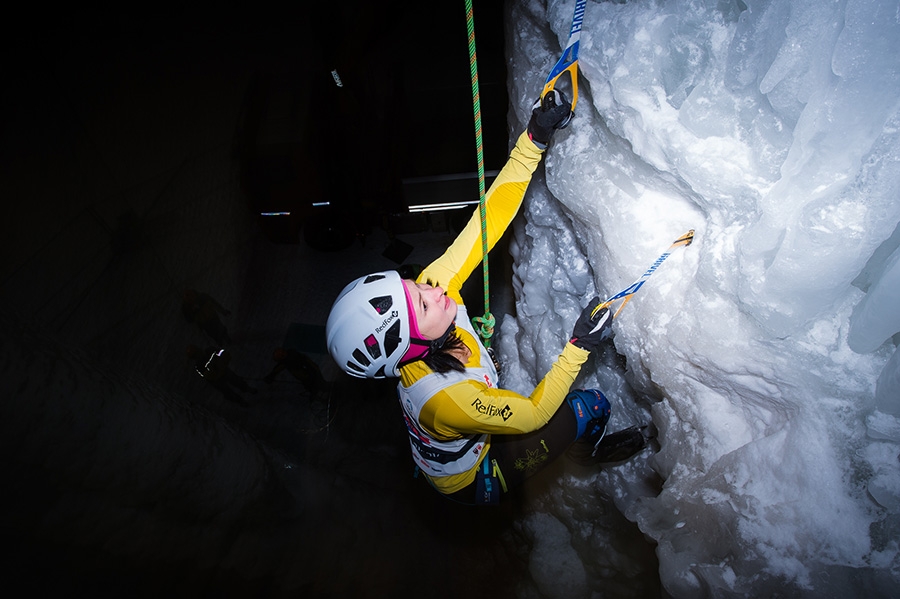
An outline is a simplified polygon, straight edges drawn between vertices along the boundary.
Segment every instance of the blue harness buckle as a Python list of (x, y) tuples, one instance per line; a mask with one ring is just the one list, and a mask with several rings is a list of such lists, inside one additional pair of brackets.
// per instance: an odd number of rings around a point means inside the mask
[(485, 455), (480, 468), (476, 477), (476, 503), (479, 505), (498, 505), (500, 500), (500, 486), (490, 467), (491, 462), (489, 455)]

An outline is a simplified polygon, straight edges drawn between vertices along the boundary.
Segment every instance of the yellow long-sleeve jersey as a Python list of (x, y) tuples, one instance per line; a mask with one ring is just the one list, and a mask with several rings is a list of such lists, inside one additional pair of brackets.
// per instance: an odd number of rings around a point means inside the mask
[[(471, 467), (460, 473), (437, 474), (424, 471), (436, 488), (446, 495), (460, 490), (475, 479), (477, 469), (487, 452), (492, 434), (520, 434), (537, 430), (546, 424), (563, 402), (589, 352), (568, 343), (547, 374), (528, 397), (496, 387), (488, 377), (445, 376), (447, 385), (436, 391), (433, 384), (412, 386), (428, 376), (439, 377), (421, 360), (403, 366), (400, 371), (401, 396), (415, 392), (420, 387), (431, 396), (416, 398), (418, 414), (406, 408), (407, 418), (416, 418), (415, 434), (426, 436), (425, 442), (455, 442), (460, 445), (466, 439), (487, 435), (472, 451)], [(505, 164), (486, 195), (486, 219), (489, 250), (499, 240), (518, 211), (531, 178), (541, 159), (541, 152), (523, 132)], [(417, 282), (430, 281), (446, 290), (446, 294), (460, 305), (460, 317), (467, 319), (460, 292), (463, 283), (482, 260), (481, 223), (477, 210), (464, 229), (444, 254), (423, 270)], [(491, 361), (484, 357), (486, 350), (468, 322), (462, 323), (458, 316), (457, 333), (472, 353), (465, 367), (474, 372)], [(414, 444), (414, 455), (420, 459)]]

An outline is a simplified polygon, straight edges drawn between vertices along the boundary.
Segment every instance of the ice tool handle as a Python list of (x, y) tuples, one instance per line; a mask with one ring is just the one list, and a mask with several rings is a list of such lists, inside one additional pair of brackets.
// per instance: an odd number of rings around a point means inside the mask
[[(692, 229), (675, 240), (666, 251), (662, 253), (646, 271), (635, 281), (630, 285), (624, 289), (598, 305), (593, 311), (594, 314), (604, 308), (609, 308), (615, 319), (624, 307), (644, 284), (649, 277), (653, 274), (675, 249), (688, 246), (692, 243), (694, 236), (694, 230)], [(613, 313), (613, 305), (621, 299), (621, 305), (620, 303)]]
[(576, 106), (578, 97), (578, 84), (577, 80), (578, 54), (580, 36), (587, 0), (577, 0), (575, 5), (574, 14), (567, 43), (560, 58), (551, 71), (541, 93), (541, 98), (554, 89), (557, 82), (564, 73), (569, 72), (572, 88), (572, 98), (571, 105), (573, 113)]

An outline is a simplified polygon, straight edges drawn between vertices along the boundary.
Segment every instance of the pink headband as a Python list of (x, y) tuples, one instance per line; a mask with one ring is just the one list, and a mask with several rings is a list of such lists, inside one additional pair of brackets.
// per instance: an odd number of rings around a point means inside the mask
[[(410, 338), (413, 338), (425, 341), (422, 337), (418, 329), (416, 317), (411, 296), (408, 287), (402, 280), (401, 282), (403, 286), (406, 298), (409, 320), (409, 328)], [(406, 362), (423, 357), (429, 351), (429, 345), (421, 345), (410, 342), (410, 346), (400, 362)]]

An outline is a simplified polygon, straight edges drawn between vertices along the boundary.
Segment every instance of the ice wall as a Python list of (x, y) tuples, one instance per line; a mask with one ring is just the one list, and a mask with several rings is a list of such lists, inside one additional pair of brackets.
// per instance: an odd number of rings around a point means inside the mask
[[(628, 361), (624, 371), (608, 356), (593, 363), (579, 384), (603, 386), (614, 399), (618, 426), (651, 418), (659, 433), (658, 453), (593, 481), (656, 543), (662, 584), (673, 597), (770, 595), (785, 592), (794, 596), (888, 596), (900, 587), (900, 422), (900, 362), (893, 337), (900, 329), (900, 3), (895, 1), (588, 1), (580, 45), (580, 93), (575, 121), (555, 138), (545, 160), (546, 181), (536, 179), (513, 244), (518, 315), (502, 324), (501, 356), (509, 365), (506, 384), (526, 390), (550, 367), (581, 306), (595, 293), (606, 297), (629, 285), (680, 234), (695, 228), (695, 243), (673, 254), (615, 321), (615, 350)], [(511, 2), (507, 23), (512, 128), (519, 131), (527, 120), (527, 109), (566, 42), (575, 1)], [(646, 483), (655, 472), (663, 481), (661, 491)]]

